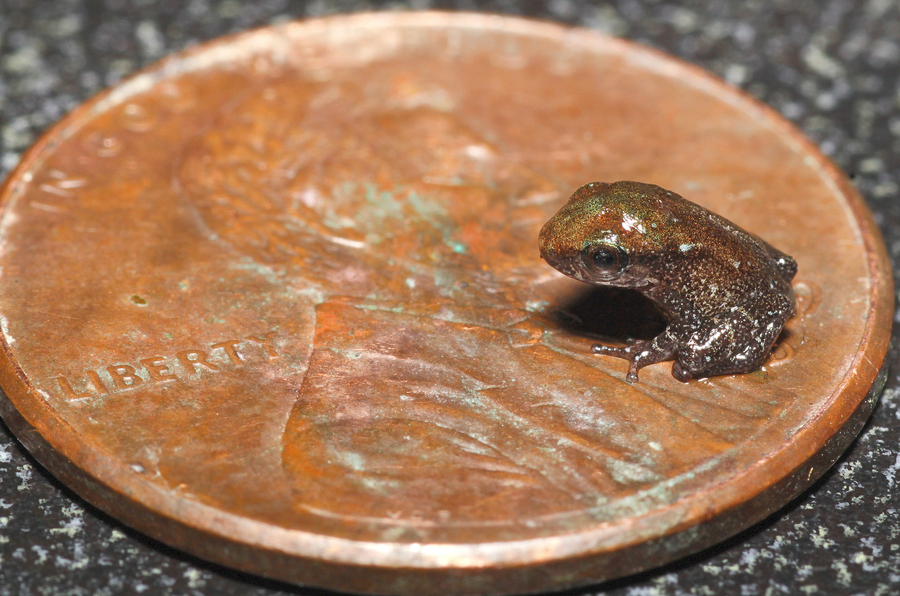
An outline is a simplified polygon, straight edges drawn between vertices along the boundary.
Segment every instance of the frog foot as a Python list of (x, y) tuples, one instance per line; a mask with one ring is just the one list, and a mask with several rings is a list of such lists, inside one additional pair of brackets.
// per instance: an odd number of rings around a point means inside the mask
[(629, 345), (622, 347), (614, 347), (597, 343), (592, 345), (591, 351), (595, 354), (601, 354), (621, 358), (629, 361), (629, 368), (626, 377), (627, 382), (635, 384), (638, 380), (638, 370), (642, 367), (669, 359), (674, 355), (676, 350), (675, 342), (664, 333), (651, 340), (645, 340), (634, 342), (629, 342)]

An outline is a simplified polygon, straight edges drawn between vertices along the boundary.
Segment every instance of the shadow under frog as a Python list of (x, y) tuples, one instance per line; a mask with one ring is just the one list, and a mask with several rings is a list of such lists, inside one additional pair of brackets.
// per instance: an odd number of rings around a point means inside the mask
[[(597, 358), (585, 353), (583, 340), (562, 330), (548, 287), (561, 280), (537, 258), (537, 232), (567, 193), (572, 181), (554, 180), (531, 165), (500, 157), (506, 149), (489, 141), (451, 113), (426, 104), (360, 109), (360, 89), (331, 82), (328, 102), (316, 102), (320, 88), (291, 81), (248, 95), (222, 115), (184, 154), (178, 179), (199, 220), (227, 249), (264, 267), (293, 291), (294, 311), (315, 321), (312, 349), (302, 386), (282, 432), (281, 469), (293, 492), (293, 508), (318, 516), (432, 528), (511, 523), (519, 510), (534, 519), (594, 508), (679, 473), (747, 438), (776, 407), (752, 401), (727, 407), (697, 399), (697, 387), (671, 387), (671, 378), (651, 375), (637, 388), (597, 369)], [(284, 93), (308, 95), (307, 103), (278, 101)], [(302, 105), (305, 110), (284, 110), (284, 105)]]
[(623, 343), (632, 339), (642, 340), (651, 339), (663, 331), (667, 323), (665, 318), (653, 302), (634, 290), (611, 287), (595, 286), (573, 293), (566, 301), (561, 302), (556, 310), (550, 313), (559, 323), (562, 328), (575, 334), (596, 339), (612, 340)]

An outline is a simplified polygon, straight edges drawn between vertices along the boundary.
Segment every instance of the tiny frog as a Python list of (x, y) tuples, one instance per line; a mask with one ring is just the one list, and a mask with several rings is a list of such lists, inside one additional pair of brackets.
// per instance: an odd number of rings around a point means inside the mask
[(539, 237), (541, 257), (565, 275), (587, 283), (635, 289), (654, 302), (669, 322), (664, 331), (654, 339), (630, 342), (625, 348), (594, 344), (592, 352), (630, 360), (626, 381), (637, 382), (639, 368), (673, 358), (672, 375), (683, 383), (695, 378), (755, 371), (766, 360), (786, 321), (794, 314), (794, 297), (791, 282), (798, 268), (795, 260), (720, 216), (656, 185), (629, 181), (611, 183), (593, 182), (579, 188), (565, 206), (543, 226)]

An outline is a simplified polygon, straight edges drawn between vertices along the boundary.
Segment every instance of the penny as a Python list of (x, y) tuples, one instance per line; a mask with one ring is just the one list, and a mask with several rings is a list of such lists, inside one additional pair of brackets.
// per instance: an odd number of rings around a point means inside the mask
[[(394, 13), (347, 16), (282, 25), (213, 42), (163, 61), (84, 105), (53, 128), (28, 152), (0, 190), (0, 301), (2, 414), (10, 427), (46, 467), (88, 500), (141, 531), (180, 549), (236, 568), (297, 583), (362, 593), (417, 594), (534, 592), (590, 583), (657, 566), (715, 543), (760, 520), (814, 482), (852, 441), (874, 405), (892, 323), (892, 282), (884, 247), (864, 203), (843, 175), (780, 116), (704, 72), (651, 50), (591, 32), (512, 18), (468, 14)], [(622, 360), (589, 353), (593, 339), (649, 335), (665, 323), (632, 294), (593, 289), (564, 278), (538, 259), (537, 231), (575, 189), (589, 180), (653, 182), (712, 209), (797, 259), (797, 309), (769, 362), (758, 372), (679, 383), (666, 362), (642, 368), (639, 384), (627, 384)]]

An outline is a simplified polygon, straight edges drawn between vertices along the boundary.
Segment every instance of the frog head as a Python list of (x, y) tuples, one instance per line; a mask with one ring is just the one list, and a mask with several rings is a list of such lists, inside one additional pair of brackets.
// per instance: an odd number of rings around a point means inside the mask
[(671, 203), (681, 198), (655, 185), (626, 181), (611, 183), (593, 182), (580, 187), (561, 210), (543, 226), (539, 237), (541, 256), (553, 267), (566, 275), (588, 283), (640, 289), (646, 289), (660, 283), (659, 266), (667, 251), (672, 239), (672, 229), (678, 227), (678, 218), (673, 216)]

